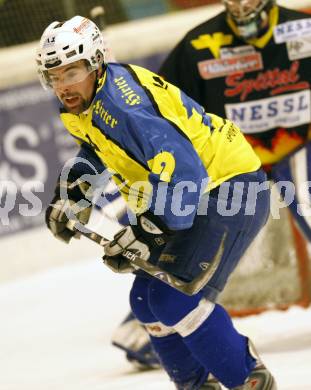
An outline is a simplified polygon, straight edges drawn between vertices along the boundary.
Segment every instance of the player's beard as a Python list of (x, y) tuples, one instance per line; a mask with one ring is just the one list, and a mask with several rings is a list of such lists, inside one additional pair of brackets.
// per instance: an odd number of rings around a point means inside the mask
[(90, 99), (85, 99), (79, 94), (68, 95), (70, 94), (61, 96), (61, 100), (67, 112), (75, 114), (79, 114), (87, 110), (90, 104)]

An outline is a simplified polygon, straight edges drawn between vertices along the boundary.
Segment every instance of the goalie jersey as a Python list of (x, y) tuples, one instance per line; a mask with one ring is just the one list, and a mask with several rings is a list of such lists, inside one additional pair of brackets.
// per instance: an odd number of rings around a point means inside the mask
[(179, 43), (168, 57), (159, 72), (166, 80), (173, 83), (211, 112), (230, 119), (239, 126), (267, 169), (309, 139), (309, 125), (311, 121), (310, 83), (311, 77), (311, 20), (310, 15), (281, 7), (273, 7), (270, 12), (270, 27), (262, 37), (245, 42), (239, 39), (234, 32), (234, 26), (227, 20), (224, 12), (194, 28)]
[[(95, 97), (88, 111), (78, 116), (61, 110), (61, 119), (68, 130), (79, 143), (87, 143), (103, 165), (110, 170), (121, 193), (135, 213), (142, 212), (149, 208), (151, 212), (155, 211), (159, 186), (166, 184), (163, 218), (168, 227), (175, 229), (184, 229), (191, 226), (196, 210), (188, 215), (176, 216), (171, 205), (173, 194), (180, 191), (184, 204), (197, 206), (201, 194), (218, 186), (223, 182), (239, 174), (256, 171), (261, 166), (260, 161), (236, 125), (215, 115), (206, 113), (202, 107), (183, 93), (180, 89), (166, 82), (159, 76), (138, 66), (117, 64), (108, 64), (103, 76), (99, 81)], [(187, 191), (182, 183), (191, 183)]]

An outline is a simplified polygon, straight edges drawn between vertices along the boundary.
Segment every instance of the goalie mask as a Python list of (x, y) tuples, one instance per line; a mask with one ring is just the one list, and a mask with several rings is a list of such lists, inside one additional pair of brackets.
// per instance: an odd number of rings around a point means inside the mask
[[(80, 60), (85, 60), (87, 63), (87, 68), (89, 72), (99, 69), (101, 65), (105, 63), (105, 45), (103, 36), (98, 27), (89, 19), (80, 16), (76, 16), (64, 22), (60, 22), (56, 21), (50, 24), (45, 30), (41, 38), (36, 58), (39, 76), (41, 83), (45, 89), (52, 86), (52, 82), (49, 77), (48, 70), (64, 66)], [(73, 80), (73, 82), (79, 82), (79, 80)]]
[(268, 28), (269, 17), (269, 13), (271, 9), (275, 4), (275, 0), (223, 0), (228, 15), (234, 24), (237, 30), (237, 34), (243, 39), (245, 40), (257, 37), (266, 29)]

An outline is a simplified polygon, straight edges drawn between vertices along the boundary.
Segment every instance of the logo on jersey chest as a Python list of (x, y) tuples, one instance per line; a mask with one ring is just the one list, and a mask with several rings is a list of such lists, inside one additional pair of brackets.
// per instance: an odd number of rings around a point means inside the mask
[(288, 56), (291, 61), (299, 59), (311, 57), (311, 36), (307, 36), (296, 40), (290, 41), (286, 44), (287, 48)]
[(263, 68), (262, 59), (261, 55), (258, 53), (251, 54), (241, 55), (237, 57), (231, 57), (212, 60), (202, 61), (198, 63), (198, 67), (200, 75), (204, 79), (208, 79), (220, 77), (236, 73), (244, 73), (259, 70)]
[(300, 81), (300, 76), (298, 72), (299, 66), (299, 61), (294, 61), (289, 69), (280, 70), (279, 68), (258, 73), (257, 78), (244, 78), (244, 73), (238, 73), (227, 76), (225, 81), (227, 88), (224, 93), (228, 97), (240, 96), (240, 101), (245, 101), (252, 92), (264, 91), (270, 89), (270, 95), (277, 95), (289, 91), (306, 89), (309, 88), (309, 82)]
[(105, 124), (112, 128), (113, 128), (118, 124), (118, 120), (112, 116), (109, 112), (104, 106), (102, 100), (98, 99), (94, 105), (93, 112), (100, 117)]
[(215, 58), (219, 58), (220, 54), (220, 49), (222, 46), (226, 46), (231, 44), (233, 40), (233, 36), (230, 34), (224, 34), (221, 32), (215, 32), (217, 33), (209, 34), (204, 34), (199, 36), (198, 38), (191, 41), (191, 44), (196, 50), (209, 49)]
[(279, 127), (290, 128), (305, 124), (310, 123), (311, 117), (310, 90), (304, 90), (298, 92), (262, 99), (240, 103), (230, 104), (225, 105), (226, 116), (240, 127), (246, 134), (256, 133)]
[(274, 39), (277, 44), (280, 44), (295, 39), (300, 38), (304, 36), (311, 35), (311, 18), (307, 18), (298, 20), (291, 21), (277, 25), (274, 29)]
[(244, 46), (225, 47), (220, 49), (220, 57), (223, 58), (221, 59), (234, 57), (238, 56), (242, 56), (250, 54), (254, 54), (256, 52), (254, 47), (250, 45), (242, 45)]

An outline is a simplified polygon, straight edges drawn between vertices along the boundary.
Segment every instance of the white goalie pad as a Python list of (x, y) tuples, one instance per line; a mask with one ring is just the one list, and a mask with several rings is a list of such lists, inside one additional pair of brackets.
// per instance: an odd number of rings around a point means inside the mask
[(308, 143), (291, 154), (273, 167), (272, 172), (272, 179), (275, 181), (280, 192), (291, 212), (295, 220), (307, 239), (311, 242), (311, 197), (310, 193), (311, 181), (311, 142)]

